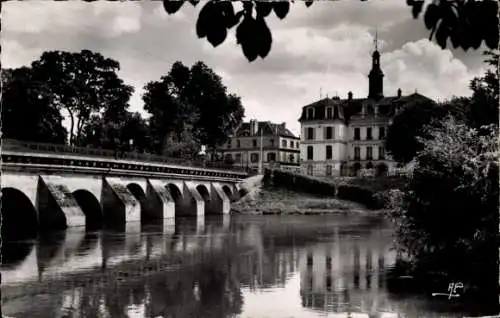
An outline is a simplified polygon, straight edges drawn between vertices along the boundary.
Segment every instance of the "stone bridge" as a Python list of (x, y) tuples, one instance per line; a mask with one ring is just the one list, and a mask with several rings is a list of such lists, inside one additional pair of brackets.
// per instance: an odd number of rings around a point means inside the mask
[(3, 234), (16, 236), (21, 233), (34, 233), (83, 226), (93, 229), (103, 225), (111, 227), (124, 227), (127, 223), (136, 221), (147, 222), (181, 216), (202, 216), (206, 214), (228, 214), (230, 210), (230, 202), (240, 197), (240, 182), (247, 177), (247, 172), (209, 168), (187, 163), (177, 164), (157, 160), (139, 161), (131, 156), (119, 158), (108, 156), (98, 157), (95, 150), (91, 155), (80, 150), (72, 152), (51, 152), (48, 146), (41, 150), (31, 145), (8, 144), (2, 148), (2, 200)]

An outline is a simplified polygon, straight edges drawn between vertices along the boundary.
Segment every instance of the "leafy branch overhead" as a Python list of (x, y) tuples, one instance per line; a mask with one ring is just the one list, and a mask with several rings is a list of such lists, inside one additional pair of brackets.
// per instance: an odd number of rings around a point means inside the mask
[[(407, 5), (411, 7), (412, 15), (416, 19), (424, 12), (423, 19), (426, 27), (430, 32), (429, 39), (436, 41), (441, 48), (446, 49), (449, 39), (453, 48), (471, 49), (478, 49), (483, 42), (489, 49), (497, 49), (499, 40), (498, 23), (498, 3), (494, 0), (436, 0), (426, 5), (424, 0), (407, 0)], [(251, 62), (259, 57), (264, 58), (269, 54), (272, 44), (272, 34), (265, 20), (270, 14), (274, 14), (280, 19), (284, 19), (289, 12), (292, 1), (260, 1), (252, 0), (244, 1), (239, 11), (235, 11), (235, 1), (210, 0), (204, 5), (199, 14), (196, 24), (196, 30), (198, 38), (206, 38), (209, 43), (216, 47), (225, 41), (229, 30), (236, 27), (236, 41), (241, 47), (244, 55)], [(164, 0), (163, 4), (167, 14), (173, 14), (180, 10), (185, 1), (172, 1)], [(306, 7), (310, 7), (314, 1), (303, 1)], [(189, 0), (190, 5), (196, 6), (200, 1)]]

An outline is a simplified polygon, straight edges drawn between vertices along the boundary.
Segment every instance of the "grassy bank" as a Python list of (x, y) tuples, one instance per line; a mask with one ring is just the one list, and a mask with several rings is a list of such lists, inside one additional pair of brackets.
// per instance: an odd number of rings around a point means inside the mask
[(366, 208), (361, 204), (332, 197), (322, 197), (277, 187), (267, 186), (259, 183), (252, 188), (248, 189), (249, 193), (239, 201), (232, 204), (232, 213), (241, 214), (287, 214), (291, 215), (298, 214), (313, 214), (350, 213), (362, 213), (366, 212)]

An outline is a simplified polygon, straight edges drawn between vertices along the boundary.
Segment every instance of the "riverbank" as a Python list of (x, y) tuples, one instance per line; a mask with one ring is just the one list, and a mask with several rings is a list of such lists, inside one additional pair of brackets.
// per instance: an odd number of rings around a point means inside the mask
[(369, 210), (363, 205), (358, 203), (331, 197), (322, 197), (281, 188), (267, 186), (257, 183), (251, 187), (247, 188), (248, 194), (237, 202), (232, 203), (232, 213), (238, 214), (257, 215), (268, 215), (272, 214), (279, 215), (309, 215), (330, 214), (335, 213), (339, 214), (354, 213), (368, 213), (371, 215), (382, 214), (383, 210)]

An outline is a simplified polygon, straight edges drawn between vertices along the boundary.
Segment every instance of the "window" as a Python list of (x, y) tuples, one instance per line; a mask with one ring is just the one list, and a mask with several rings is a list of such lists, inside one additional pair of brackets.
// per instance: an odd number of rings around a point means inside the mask
[(332, 260), (331, 256), (327, 256), (325, 262), (326, 260), (326, 267), (327, 269), (331, 269), (332, 267)]
[(326, 168), (326, 176), (331, 176), (332, 174), (332, 167), (331, 165), (327, 165)]
[(267, 160), (268, 162), (272, 162), (276, 161), (276, 154), (274, 153), (268, 153), (267, 156)]
[(239, 153), (238, 152), (235, 156), (235, 161), (237, 162), (241, 162), (241, 154)]
[(294, 162), (294, 156), (295, 155), (291, 154), (289, 156), (289, 162), (292, 163)]
[(287, 141), (286, 140), (282, 140), (282, 147), (285, 148), (287, 147)]
[(333, 117), (333, 111), (332, 107), (328, 107), (326, 110), (327, 119), (332, 119)]
[(366, 154), (367, 160), (372, 160), (372, 147), (367, 147), (367, 156)]
[(272, 147), (274, 147), (274, 139), (270, 139), (271, 148)]
[(333, 291), (332, 290), (332, 278), (329, 274), (327, 277), (326, 275), (326, 290), (329, 292)]
[(360, 160), (360, 147), (355, 147), (354, 150), (354, 159), (356, 160)]
[(314, 119), (314, 110), (313, 108), (309, 108), (307, 111), (307, 118), (310, 119)]
[(379, 139), (384, 139), (385, 137), (385, 127), (379, 127)]
[(325, 127), (325, 139), (333, 139), (333, 127)]
[(368, 140), (372, 140), (372, 129), (373, 128), (369, 127), (367, 129), (367, 134), (366, 139)]
[(313, 265), (313, 257), (312, 253), (308, 252), (310, 253), (307, 253), (307, 266), (309, 267)]
[(313, 160), (313, 146), (308, 146), (307, 149), (307, 160)]
[(354, 140), (360, 140), (360, 128), (355, 128), (354, 131)]
[(340, 117), (339, 114), (339, 110), (337, 106), (334, 108), (334, 119), (338, 119)]
[(314, 128), (310, 127), (306, 129), (306, 139), (309, 140), (313, 140), (314, 138)]
[(237, 140), (237, 148), (240, 148), (241, 147), (241, 143), (240, 140)]
[(380, 147), (378, 148), (379, 154), (379, 160), (381, 160), (385, 159), (385, 151), (384, 147)]
[(300, 149), (300, 145), (298, 141), (296, 143), (296, 148), (299, 149)]
[(253, 147), (257, 147), (257, 140), (255, 139), (252, 140)]
[(251, 158), (250, 158), (252, 163), (255, 163), (259, 161), (259, 154), (255, 153), (253, 153), (252, 155), (251, 153)]
[(327, 145), (326, 148), (326, 158), (327, 160), (332, 159), (332, 147), (331, 145)]
[(228, 149), (232, 148), (232, 140), (229, 140), (227, 144), (227, 148), (230, 148)]
[(373, 115), (374, 111), (373, 105), (370, 104), (366, 106), (367, 112), (367, 114), (371, 115), (372, 113)]

